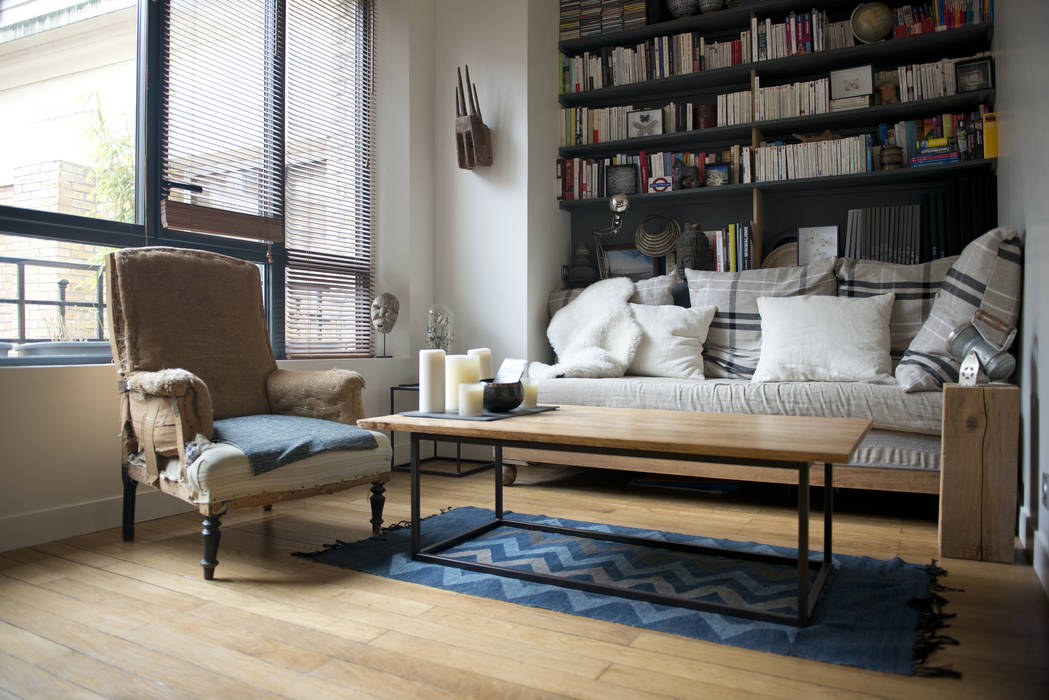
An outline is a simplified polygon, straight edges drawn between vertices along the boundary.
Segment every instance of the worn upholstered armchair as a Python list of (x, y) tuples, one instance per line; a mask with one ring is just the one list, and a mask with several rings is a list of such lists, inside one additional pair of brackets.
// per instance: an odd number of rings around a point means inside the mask
[(291, 371), (277, 368), (266, 331), (258, 267), (248, 262), (204, 251), (151, 247), (116, 251), (107, 257), (108, 323), (121, 394), (122, 417), (123, 539), (130, 542), (134, 536), (135, 495), (139, 481), (195, 505), (203, 516), (203, 578), (213, 579), (220, 534), (220, 516), (230, 507), (268, 506), (278, 501), (336, 491), (371, 483), (372, 534), (380, 533), (385, 485), (390, 476), (390, 448), (387, 436), (357, 428), (355, 422), (363, 416), (363, 377), (349, 370)]

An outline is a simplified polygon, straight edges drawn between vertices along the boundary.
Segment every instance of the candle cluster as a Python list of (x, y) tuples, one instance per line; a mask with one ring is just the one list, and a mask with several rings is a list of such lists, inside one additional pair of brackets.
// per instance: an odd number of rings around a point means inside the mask
[[(493, 376), (492, 354), (489, 348), (469, 349), (466, 355), (447, 354), (442, 349), (424, 349), (419, 352), (419, 410), (428, 413), (458, 413), (464, 416), (480, 416), (483, 412), (484, 379), (490, 380)], [(532, 406), (535, 401), (533, 388)]]

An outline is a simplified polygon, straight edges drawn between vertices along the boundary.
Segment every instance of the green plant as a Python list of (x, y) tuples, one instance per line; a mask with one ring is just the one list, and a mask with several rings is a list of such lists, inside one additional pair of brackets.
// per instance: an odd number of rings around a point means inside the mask
[(95, 187), (95, 216), (121, 222), (135, 222), (135, 150), (131, 131), (126, 124), (115, 128), (108, 123), (103, 112), (99, 96), (95, 92), (95, 121), (89, 132), (95, 142), (95, 165), (90, 174)]

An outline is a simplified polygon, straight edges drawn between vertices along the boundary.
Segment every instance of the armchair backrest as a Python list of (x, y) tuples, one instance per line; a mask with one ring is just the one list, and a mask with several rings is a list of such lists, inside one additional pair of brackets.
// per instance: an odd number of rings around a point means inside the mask
[(271, 412), (266, 390), (266, 379), (276, 368), (265, 323), (259, 271), (253, 263), (206, 251), (158, 247), (123, 249), (107, 255), (106, 268), (111, 342), (118, 371), (125, 378), (130, 372), (182, 368), (202, 378), (210, 391), (215, 419)]

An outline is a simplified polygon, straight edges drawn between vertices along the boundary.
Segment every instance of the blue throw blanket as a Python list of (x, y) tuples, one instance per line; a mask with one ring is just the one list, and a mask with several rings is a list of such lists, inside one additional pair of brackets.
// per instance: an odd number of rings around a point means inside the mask
[(371, 433), (358, 427), (327, 420), (283, 415), (263, 414), (215, 420), (213, 441), (228, 443), (242, 450), (249, 458), (253, 475), (259, 475), (284, 465), (324, 451), (377, 448), (377, 442)]

